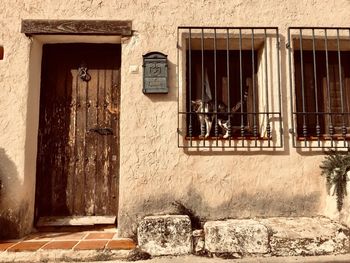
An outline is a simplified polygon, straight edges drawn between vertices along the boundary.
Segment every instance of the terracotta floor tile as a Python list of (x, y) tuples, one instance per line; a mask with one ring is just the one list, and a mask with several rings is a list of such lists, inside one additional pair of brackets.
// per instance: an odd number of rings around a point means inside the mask
[(113, 240), (109, 241), (106, 247), (107, 249), (118, 250), (130, 250), (135, 248), (136, 246), (136, 245), (133, 240), (129, 239), (121, 239), (117, 240)]
[(16, 242), (6, 242), (0, 241), (0, 251), (4, 251), (10, 247), (18, 243)]
[(51, 241), (42, 247), (42, 249), (71, 249), (79, 242), (77, 241)]
[(86, 233), (84, 232), (75, 232), (73, 233), (69, 232), (65, 232), (67, 233), (62, 233), (53, 238), (53, 240), (73, 240), (71, 241), (79, 240), (83, 239), (86, 235)]
[(10, 247), (7, 251), (13, 252), (24, 251), (35, 251), (37, 250), (47, 243), (48, 242), (40, 241), (34, 241), (32, 242), (28, 241), (26, 242), (21, 242), (17, 244), (12, 247)]
[(74, 247), (74, 250), (100, 250), (104, 249), (104, 248), (108, 241), (106, 240), (93, 240), (89, 241), (80, 241), (79, 244)]
[(112, 239), (114, 237), (115, 233), (90, 233), (84, 238), (87, 239)]

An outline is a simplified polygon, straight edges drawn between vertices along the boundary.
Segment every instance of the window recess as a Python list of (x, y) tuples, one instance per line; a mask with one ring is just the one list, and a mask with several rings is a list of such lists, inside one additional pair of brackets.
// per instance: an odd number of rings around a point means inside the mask
[(178, 27), (178, 146), (184, 148), (282, 148), (282, 118), (281, 114), (279, 40), (278, 28), (248, 27)]
[(350, 28), (325, 28), (293, 27), (288, 29), (289, 64), (290, 74), (292, 122), (293, 146), (297, 148), (348, 148), (350, 137)]

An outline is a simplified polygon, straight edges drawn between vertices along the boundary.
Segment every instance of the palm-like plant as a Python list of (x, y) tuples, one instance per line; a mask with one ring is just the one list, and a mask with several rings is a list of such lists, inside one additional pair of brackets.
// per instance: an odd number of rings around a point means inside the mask
[(327, 181), (327, 190), (330, 195), (330, 191), (333, 185), (334, 189), (332, 195), (336, 195), (337, 203), (337, 207), (338, 211), (341, 211), (343, 204), (344, 198), (347, 194), (347, 190), (346, 190), (348, 178), (347, 177), (347, 172), (350, 171), (350, 153), (341, 153), (334, 151), (329, 151), (326, 156), (325, 159), (320, 166), (321, 170), (322, 170), (321, 175), (325, 176)]

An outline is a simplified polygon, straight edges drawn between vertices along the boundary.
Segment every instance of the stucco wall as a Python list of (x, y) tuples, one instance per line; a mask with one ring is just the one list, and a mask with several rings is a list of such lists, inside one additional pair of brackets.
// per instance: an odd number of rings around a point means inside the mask
[[(0, 62), (0, 175), (5, 187), (1, 190), (0, 213), (0, 223), (3, 227), (8, 220), (13, 223), (18, 235), (29, 231), (32, 225), (34, 200), (36, 143), (38, 116), (38, 73), (30, 79), (31, 65), (35, 68), (39, 63), (30, 64), (30, 55), (35, 49), (35, 44), (20, 32), (21, 19), (99, 19), (132, 20), (134, 33), (130, 39), (122, 41), (122, 52), (120, 142), (120, 198), (119, 225), (121, 236), (131, 236), (138, 220), (147, 214), (162, 213), (172, 210), (170, 203), (176, 200), (193, 210), (200, 217), (210, 219), (232, 217), (318, 215), (335, 215), (326, 203), (325, 184), (318, 167), (323, 155), (319, 153), (301, 153), (292, 148), (287, 130), (290, 118), (288, 72), (285, 44), (288, 26), (350, 26), (350, 0), (326, 1), (322, 0), (304, 1), (297, 0), (287, 1), (278, 0), (240, 1), (236, 0), (216, 1), (168, 1), (126, 0), (122, 1), (102, 0), (58, 0), (54, 1), (36, 0), (3, 0), (0, 12), (0, 45), (4, 45), (4, 58)], [(177, 61), (176, 34), (179, 25), (244, 26), (278, 26), (281, 34), (281, 74), (283, 111), (286, 142), (283, 150), (272, 152), (244, 152), (238, 151), (212, 152), (187, 152), (177, 147), (177, 116), (176, 65)], [(142, 92), (142, 55), (150, 51), (161, 51), (169, 56), (169, 94), (145, 96)], [(129, 70), (134, 64), (140, 68), (136, 75)]]

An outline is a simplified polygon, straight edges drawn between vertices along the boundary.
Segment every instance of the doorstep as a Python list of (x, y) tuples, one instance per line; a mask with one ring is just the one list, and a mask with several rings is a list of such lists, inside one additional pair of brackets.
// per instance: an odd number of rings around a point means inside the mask
[(117, 228), (106, 228), (97, 230), (69, 232), (64, 231), (56, 232), (41, 232), (33, 233), (19, 240), (0, 240), (0, 262), (15, 261), (15, 262), (26, 261), (34, 261), (51, 260), (68, 259), (76, 261), (89, 260), (108, 260), (126, 258), (131, 250), (133, 250), (136, 246), (135, 242), (131, 239), (117, 237)]

